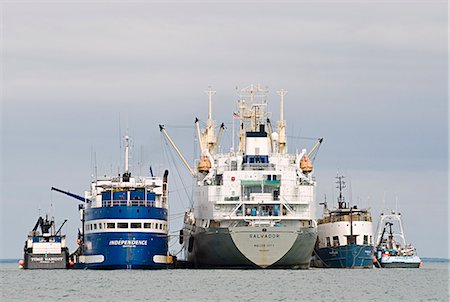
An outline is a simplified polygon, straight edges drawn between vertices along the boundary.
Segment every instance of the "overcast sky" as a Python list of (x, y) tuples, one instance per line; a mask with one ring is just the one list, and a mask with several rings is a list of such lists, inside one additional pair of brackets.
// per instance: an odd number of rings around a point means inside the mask
[(23, 243), (38, 217), (40, 208), (43, 214), (53, 205), (58, 224), (64, 219), (70, 219), (65, 228), (72, 250), (76, 244), (76, 228), (80, 226), (76, 201), (50, 191), (51, 185), (81, 194), (90, 187), (94, 152), (99, 174), (115, 174), (122, 163), (119, 147), (120, 135), (128, 128), (133, 140), (133, 174), (147, 173), (149, 164), (161, 174), (164, 168), (171, 168), (171, 231), (176, 232), (182, 225), (178, 215), (190, 203), (182, 185), (190, 186), (192, 182), (181, 164), (177, 162), (178, 171), (167, 159), (168, 149), (158, 130), (158, 124), (164, 124), (187, 157), (192, 160), (194, 152), (194, 118), (207, 119), (207, 97), (204, 92), (210, 85), (215, 91), (213, 114), (218, 123), (228, 123), (222, 146), (225, 151), (231, 146), (231, 114), (236, 106), (236, 88), (259, 83), (269, 86), (269, 107), (275, 122), (279, 116), (277, 90), (286, 89), (285, 105), (290, 151), (312, 147), (314, 141), (298, 137), (325, 137), (315, 164), (318, 204), (326, 193), (329, 204), (336, 195), (333, 178), (338, 170), (345, 174), (351, 186), (351, 197), (354, 203), (372, 208), (376, 227), (381, 208), (397, 206), (403, 215), (407, 241), (413, 243), (421, 256), (448, 257), (448, 90), (447, 5), (445, 1), (343, 1), (303, 1), (281, 4), (251, 2), (224, 4), (160, 4), (141, 1), (141, 3), (2, 3), (1, 198), (1, 219), (0, 258), (22, 258)]

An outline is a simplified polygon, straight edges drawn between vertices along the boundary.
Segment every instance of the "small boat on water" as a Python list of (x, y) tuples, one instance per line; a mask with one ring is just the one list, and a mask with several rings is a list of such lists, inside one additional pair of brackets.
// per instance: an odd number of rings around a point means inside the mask
[(65, 235), (61, 235), (61, 229), (67, 220), (64, 221), (57, 231), (53, 217), (49, 218), (47, 214), (44, 218), (40, 216), (31, 232), (29, 234), (24, 247), (24, 260), (19, 262), (24, 269), (65, 269), (69, 267), (69, 253), (67, 248)]
[(384, 268), (420, 268), (422, 263), (418, 255), (417, 257), (416, 249), (410, 244), (406, 244), (401, 217), (401, 214), (393, 211), (389, 214), (382, 213), (379, 224), (378, 223), (376, 242), (377, 242), (376, 253), (377, 266)]
[(328, 268), (373, 268), (373, 250), (372, 217), (369, 209), (360, 209), (355, 205), (351, 206), (344, 200), (343, 190), (345, 187), (344, 176), (337, 175), (337, 188), (339, 189), (338, 208), (334, 210), (328, 209), (326, 202), (322, 203), (324, 207), (322, 218), (318, 219), (318, 238), (316, 245), (312, 262), (312, 266)]

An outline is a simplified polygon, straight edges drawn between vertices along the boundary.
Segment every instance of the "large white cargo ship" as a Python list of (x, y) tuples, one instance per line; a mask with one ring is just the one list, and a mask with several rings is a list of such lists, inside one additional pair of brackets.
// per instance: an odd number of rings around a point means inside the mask
[[(309, 153), (304, 149), (292, 154), (287, 153), (286, 123), (284, 119), (283, 104), (286, 91), (282, 90), (278, 92), (281, 104), (277, 132), (273, 129), (267, 109), (267, 90), (257, 86), (251, 85), (238, 91), (237, 111), (232, 114), (239, 122), (239, 148), (226, 153), (219, 152), (219, 142), (223, 129), (222, 125), (217, 136), (215, 134), (215, 123), (212, 117), (212, 96), (215, 91), (208, 91), (209, 99), (208, 117), (205, 128), (201, 129), (197, 118), (196, 124), (201, 153), (196, 169), (191, 168), (188, 163), (184, 161), (195, 180), (192, 206), (185, 211), (184, 225), (180, 233), (180, 243), (184, 245), (185, 258), (193, 267), (234, 268), (308, 268), (317, 236), (317, 227), (314, 219), (316, 182), (312, 173), (313, 167), (310, 158), (315, 155), (322, 141), (320, 138)], [(183, 158), (163, 126), (159, 127), (178, 153)]]

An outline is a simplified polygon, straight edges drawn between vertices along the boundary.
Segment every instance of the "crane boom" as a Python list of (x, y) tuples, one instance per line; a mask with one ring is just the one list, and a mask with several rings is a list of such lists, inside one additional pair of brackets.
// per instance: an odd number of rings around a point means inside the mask
[(53, 187), (51, 187), (52, 192), (53, 191), (56, 191), (69, 196), (76, 199), (81, 201), (84, 202), (90, 202), (92, 201), (76, 194), (71, 193), (67, 191), (61, 190), (57, 188)]
[(323, 140), (323, 138), (319, 138), (317, 143), (316, 143), (308, 154), (307, 156), (310, 158), (311, 158), (311, 156), (318, 148), (321, 144)]
[(216, 140), (216, 151), (218, 154), (220, 141), (223, 133), (223, 131), (225, 127), (224, 123), (223, 122), (220, 126), (219, 132)]
[(195, 176), (196, 174), (192, 168), (190, 166), (177, 147), (173, 141), (168, 134), (166, 130), (163, 125), (159, 125), (160, 130), (165, 136), (169, 142), (176, 152), (177, 154), (184, 164), (189, 171), (192, 176)]
[(273, 131), (271, 122), (269, 118), (267, 118), (266, 122), (268, 127), (268, 131), (270, 143), (271, 150), (273, 153), (273, 136), (272, 138)]

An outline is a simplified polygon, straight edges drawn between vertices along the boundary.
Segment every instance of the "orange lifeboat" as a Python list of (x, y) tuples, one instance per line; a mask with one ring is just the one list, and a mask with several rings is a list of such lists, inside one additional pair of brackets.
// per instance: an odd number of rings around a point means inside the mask
[(203, 173), (208, 173), (211, 167), (211, 163), (207, 156), (202, 156), (200, 161), (198, 165), (198, 172)]
[(307, 155), (304, 155), (300, 161), (300, 168), (304, 173), (308, 173), (312, 172), (313, 168), (312, 162), (311, 161), (308, 157)]

